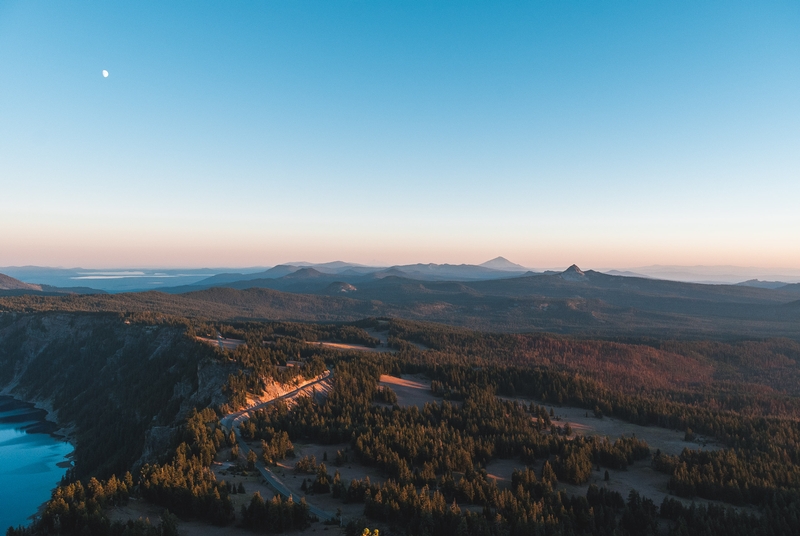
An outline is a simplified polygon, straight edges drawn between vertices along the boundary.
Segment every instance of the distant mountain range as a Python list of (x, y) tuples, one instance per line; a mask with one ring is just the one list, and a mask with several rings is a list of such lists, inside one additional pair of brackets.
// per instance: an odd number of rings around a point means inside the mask
[(743, 282), (737, 283), (737, 285), (744, 286), (748, 286), (757, 288), (778, 289), (790, 290), (793, 287), (800, 287), (800, 284), (788, 284), (784, 282), (776, 281), (763, 281), (756, 279), (752, 279)]
[(103, 291), (81, 287), (61, 288), (48, 285), (30, 284), (0, 273), (0, 296), (10, 296), (30, 294), (47, 295), (80, 294), (103, 293)]
[[(425, 281), (478, 281), (538, 274), (554, 275), (564, 270), (532, 271), (503, 257), (498, 257), (477, 265), (461, 264), (415, 264), (387, 266), (372, 266), (342, 261), (321, 263), (293, 262), (271, 267), (254, 267), (235, 270), (219, 268), (183, 269), (112, 269), (52, 268), (31, 266), (15, 267), (0, 267), (0, 272), (27, 283), (62, 288), (91, 288), (112, 293), (161, 289), (168, 292), (183, 291), (236, 283), (239, 287), (243, 281), (280, 278), (305, 268), (311, 268), (325, 275), (335, 275), (353, 285), (349, 278), (364, 276), (375, 278), (394, 276)], [(800, 271), (748, 268), (728, 266), (647, 266), (625, 270), (608, 270), (603, 273), (618, 276), (713, 284), (738, 284), (768, 288), (778, 288), (789, 283), (800, 283)]]
[(248, 288), (268, 288), (292, 292), (316, 292), (334, 283), (344, 283), (356, 285), (389, 277), (398, 277), (424, 281), (475, 281), (508, 278), (532, 273), (525, 268), (502, 257), (498, 257), (480, 265), (422, 264), (401, 265), (389, 267), (372, 267), (345, 263), (340, 261), (321, 264), (299, 263), (276, 266), (267, 270), (250, 273), (221, 273), (188, 285), (162, 288), (163, 292), (180, 293), (218, 286), (243, 289)]
[(241, 320), (248, 319), (349, 321), (368, 316), (387, 316), (434, 321), (480, 329), (508, 331), (539, 331), (609, 337), (647, 336), (662, 337), (788, 337), (800, 340), (800, 284), (772, 288), (749, 284), (739, 285), (699, 284), (608, 274), (572, 266), (565, 270), (542, 273), (501, 271), (478, 265), (420, 265), (395, 266), (364, 272), (365, 268), (351, 265), (330, 266), (286, 265), (250, 274), (221, 273), (192, 285), (162, 289), (169, 292), (146, 292), (101, 296), (72, 297), (50, 302), (4, 302), (10, 310), (24, 303), (26, 308), (37, 307), (74, 310), (151, 311), (219, 319)]
[(0, 273), (0, 290), (22, 290), (41, 291), (42, 287), (38, 285), (29, 284), (9, 276)]
[(391, 275), (424, 280), (478, 280), (500, 278), (527, 273), (527, 269), (502, 257), (498, 257), (480, 265), (417, 264), (387, 267), (377, 267), (339, 261), (320, 263), (297, 262), (280, 265), (270, 268), (249, 268), (234, 272), (229, 270), (216, 268), (190, 269), (126, 269), (104, 270), (76, 268), (52, 268), (29, 266), (0, 268), (0, 272), (29, 283), (63, 287), (87, 286), (109, 292), (121, 292), (151, 290), (162, 290), (175, 293), (174, 286), (183, 292), (190, 287), (194, 289), (207, 288), (244, 281), (281, 278), (305, 268), (312, 268), (319, 273), (327, 275), (339, 275), (346, 278), (368, 275), (379, 278)]
[[(163, 292), (176, 294), (197, 291), (214, 287), (225, 287), (243, 290), (251, 288), (266, 288), (285, 292), (327, 295), (345, 293), (351, 297), (363, 296), (368, 299), (382, 300), (383, 292), (395, 292), (399, 284), (433, 290), (438, 287), (430, 283), (440, 283), (444, 286), (481, 292), (484, 287), (515, 289), (502, 294), (509, 295), (519, 291), (525, 296), (533, 285), (542, 296), (552, 296), (556, 290), (549, 276), (557, 276), (558, 280), (579, 283), (593, 282), (592, 287), (616, 282), (616, 292), (630, 293), (633, 288), (659, 289), (657, 294), (666, 289), (673, 293), (676, 288), (690, 289), (682, 293), (686, 298), (711, 293), (718, 295), (731, 293), (745, 295), (750, 288), (779, 291), (785, 287), (783, 295), (794, 295), (794, 285), (759, 285), (748, 282), (738, 285), (708, 285), (660, 280), (623, 272), (618, 275), (606, 274), (590, 270), (585, 272), (575, 265), (562, 272), (552, 271), (540, 273), (519, 270), (515, 271), (494, 269), (479, 265), (423, 264), (395, 266), (388, 268), (357, 267), (342, 264), (334, 267), (317, 265), (281, 265), (262, 272), (247, 274), (224, 273), (214, 276), (191, 285), (162, 288)], [(500, 258), (485, 263), (511, 268), (519, 266)], [(580, 296), (585, 298), (588, 290), (584, 289)], [(741, 290), (730, 290), (730, 286)]]

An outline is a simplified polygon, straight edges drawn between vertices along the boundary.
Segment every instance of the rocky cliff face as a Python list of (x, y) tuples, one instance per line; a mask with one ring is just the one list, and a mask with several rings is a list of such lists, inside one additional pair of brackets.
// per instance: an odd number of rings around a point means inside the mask
[(128, 324), (117, 314), (58, 313), (16, 314), (0, 314), (0, 388), (3, 393), (34, 402), (49, 410), (75, 444), (76, 469), (80, 475), (106, 476), (112, 473), (121, 474), (136, 461), (140, 463), (159, 456), (168, 445), (173, 428), (193, 408), (224, 403), (221, 387), (230, 372), (231, 366), (220, 360), (213, 350), (187, 336), (182, 326)]

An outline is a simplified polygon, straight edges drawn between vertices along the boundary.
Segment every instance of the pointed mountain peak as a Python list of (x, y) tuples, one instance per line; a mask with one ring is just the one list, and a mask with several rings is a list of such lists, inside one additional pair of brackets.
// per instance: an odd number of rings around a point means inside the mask
[(513, 271), (526, 271), (526, 268), (518, 264), (512, 262), (501, 256), (496, 257), (479, 265), (480, 266), (496, 270)]
[(563, 279), (570, 281), (582, 281), (586, 280), (586, 274), (576, 265), (574, 264), (558, 275)]

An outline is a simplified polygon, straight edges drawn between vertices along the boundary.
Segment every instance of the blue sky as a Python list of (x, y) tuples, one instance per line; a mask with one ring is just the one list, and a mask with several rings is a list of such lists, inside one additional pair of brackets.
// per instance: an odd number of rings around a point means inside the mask
[(347, 260), (366, 263), (481, 262), (500, 254), (528, 266), (630, 267), (651, 264), (724, 264), (800, 268), (800, 5), (796, 2), (428, 2), (27, 2), (0, 2), (0, 265), (135, 266), (269, 265), (292, 260)]

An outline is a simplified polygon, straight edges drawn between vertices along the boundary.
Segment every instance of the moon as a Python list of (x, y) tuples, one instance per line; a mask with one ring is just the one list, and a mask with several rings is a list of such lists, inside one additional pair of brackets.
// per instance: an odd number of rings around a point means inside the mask
[(102, 76), (105, 78), (107, 78), (109, 75), (108, 71), (104, 69), (103, 71), (102, 69)]

